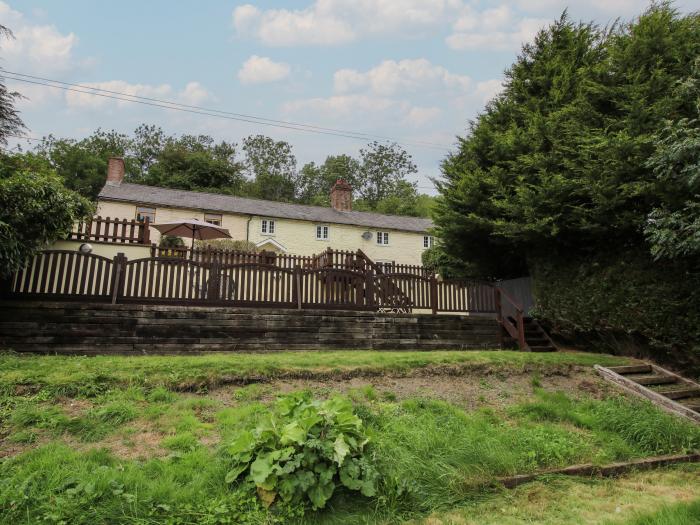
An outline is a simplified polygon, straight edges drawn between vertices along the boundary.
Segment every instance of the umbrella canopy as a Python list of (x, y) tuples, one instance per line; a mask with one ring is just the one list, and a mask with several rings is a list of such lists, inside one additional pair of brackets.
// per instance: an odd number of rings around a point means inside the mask
[(192, 238), (192, 246), (195, 240), (203, 240), (223, 238), (232, 238), (228, 230), (210, 223), (194, 219), (185, 219), (177, 221), (150, 225), (154, 228), (158, 230), (161, 234), (166, 235)]

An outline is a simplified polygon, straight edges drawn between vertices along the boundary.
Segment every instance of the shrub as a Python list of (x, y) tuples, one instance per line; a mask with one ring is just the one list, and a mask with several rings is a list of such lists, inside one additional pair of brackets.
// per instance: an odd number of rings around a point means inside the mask
[(313, 400), (309, 393), (296, 393), (280, 398), (272, 411), (251, 430), (244, 430), (226, 450), (232, 457), (232, 465), (226, 477), (226, 483), (232, 483), (242, 477), (256, 485), (259, 497), (267, 506), (279, 499), (285, 503), (305, 503), (308, 498), (314, 509), (323, 508), (339, 485), (371, 497), (375, 495), (378, 474), (365, 455), (365, 448), (369, 440), (364, 431), (362, 420), (355, 414), (349, 401), (340, 397), (334, 397), (325, 401)]

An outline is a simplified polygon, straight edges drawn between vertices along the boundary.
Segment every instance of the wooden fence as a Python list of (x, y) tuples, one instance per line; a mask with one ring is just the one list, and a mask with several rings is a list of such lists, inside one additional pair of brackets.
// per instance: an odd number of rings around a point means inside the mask
[(86, 222), (80, 222), (76, 224), (73, 230), (69, 235), (69, 240), (106, 242), (122, 244), (139, 244), (146, 245), (150, 243), (149, 220), (140, 221), (97, 216)]
[(326, 309), (358, 309), (406, 312), (418, 309), (439, 312), (491, 313), (496, 309), (494, 290), (490, 284), (476, 281), (440, 281), (432, 274), (428, 277), (413, 273), (385, 273), (361, 252), (341, 252), (339, 256), (326, 251), (315, 259), (284, 255), (265, 258), (265, 254), (239, 254), (229, 258), (185, 257), (166, 255), (162, 251), (151, 257), (129, 260), (121, 253), (112, 259), (75, 251), (55, 250), (39, 252), (26, 266), (3, 284), (3, 296), (11, 297), (106, 301), (114, 303), (131, 302), (177, 304), (218, 304), (236, 306), (253, 306)]

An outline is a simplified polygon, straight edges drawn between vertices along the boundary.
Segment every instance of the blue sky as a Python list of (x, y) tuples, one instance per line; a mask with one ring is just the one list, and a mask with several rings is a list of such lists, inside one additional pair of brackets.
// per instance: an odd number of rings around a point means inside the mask
[[(583, 2), (548, 0), (487, 1), (453, 0), (401, 0), (203, 1), (123, 0), (119, 2), (21, 0), (0, 3), (0, 22), (13, 30), (17, 38), (0, 46), (1, 65), (7, 70), (100, 87), (104, 89), (257, 116), (388, 136), (404, 143), (419, 167), (418, 182), (422, 192), (432, 193), (428, 177), (438, 175), (440, 161), (489, 98), (499, 91), (504, 69), (515, 60), (522, 43), (531, 39), (539, 27), (558, 17), (566, 7), (573, 18), (606, 24), (618, 18), (625, 20), (641, 12), (649, 2), (632, 0), (590, 0)], [(292, 143), (300, 166), (307, 161), (322, 162), (327, 154), (356, 154), (364, 142), (353, 139), (300, 132), (155, 108), (7, 81), (28, 98), (19, 104), (31, 137), (49, 134), (80, 138), (99, 127), (129, 132), (142, 122), (160, 125), (167, 133), (202, 133), (237, 143), (248, 134), (263, 133)], [(699, 0), (681, 0), (674, 5), (684, 12), (700, 8)], [(414, 142), (427, 142), (444, 147), (421, 147)]]

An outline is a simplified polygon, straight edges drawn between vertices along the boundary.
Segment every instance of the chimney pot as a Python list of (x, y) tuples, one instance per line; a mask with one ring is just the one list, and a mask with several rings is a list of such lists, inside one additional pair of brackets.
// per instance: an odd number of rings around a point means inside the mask
[(331, 198), (331, 204), (332, 208), (338, 211), (352, 211), (352, 188), (344, 179), (337, 179), (331, 190), (330, 196)]
[(123, 181), (125, 174), (125, 166), (123, 158), (115, 157), (111, 157), (108, 161), (108, 166), (106, 184), (114, 186), (119, 186)]

